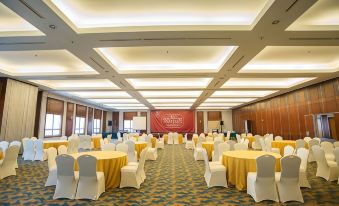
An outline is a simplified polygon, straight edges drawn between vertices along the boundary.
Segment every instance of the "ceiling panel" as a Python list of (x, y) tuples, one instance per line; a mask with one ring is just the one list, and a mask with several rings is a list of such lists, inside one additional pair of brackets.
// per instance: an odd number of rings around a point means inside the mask
[(137, 79), (127, 79), (127, 80), (134, 88), (139, 89), (176, 89), (180, 88), (180, 89), (201, 88), (206, 88), (210, 82), (212, 78), (141, 78)]
[(230, 79), (226, 81), (224, 85), (220, 88), (288, 88), (304, 83), (313, 79), (315, 78), (230, 78)]
[(107, 79), (86, 79), (84, 80), (30, 80), (31, 82), (48, 87), (52, 89), (59, 90), (77, 90), (96, 89), (119, 89), (119, 87), (117, 86), (109, 80)]

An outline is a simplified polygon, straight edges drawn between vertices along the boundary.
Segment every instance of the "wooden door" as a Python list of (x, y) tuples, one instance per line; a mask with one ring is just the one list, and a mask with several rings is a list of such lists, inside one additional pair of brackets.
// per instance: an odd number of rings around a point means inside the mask
[(197, 133), (199, 134), (204, 132), (204, 124), (203, 111), (198, 111), (197, 114)]
[(66, 128), (65, 135), (67, 136), (71, 136), (73, 132), (73, 120), (74, 108), (74, 104), (72, 103), (67, 103), (66, 121)]
[(112, 131), (114, 132), (118, 132), (119, 130), (119, 112), (112, 112)]

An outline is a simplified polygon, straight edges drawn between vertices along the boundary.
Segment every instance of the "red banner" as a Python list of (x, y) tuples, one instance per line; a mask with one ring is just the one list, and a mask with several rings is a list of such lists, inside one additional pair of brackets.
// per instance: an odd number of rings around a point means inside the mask
[(188, 110), (155, 110), (150, 113), (151, 121), (150, 119), (151, 125), (151, 132), (154, 133), (160, 132), (161, 133), (171, 132), (192, 133), (194, 132), (195, 122), (195, 115), (194, 111)]

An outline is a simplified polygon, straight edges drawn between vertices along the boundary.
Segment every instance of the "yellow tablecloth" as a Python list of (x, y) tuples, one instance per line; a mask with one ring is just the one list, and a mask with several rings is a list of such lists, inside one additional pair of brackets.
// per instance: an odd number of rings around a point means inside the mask
[(202, 145), (202, 147), (206, 149), (209, 160), (213, 159), (212, 158), (212, 152), (214, 149), (214, 142), (203, 142)]
[(59, 146), (64, 145), (67, 147), (68, 145), (68, 141), (66, 140), (44, 140), (43, 143), (43, 148), (45, 149), (49, 149), (47, 148), (53, 147), (57, 149)]
[(249, 150), (247, 151), (229, 151), (223, 153), (222, 163), (226, 168), (226, 176), (229, 184), (235, 185), (238, 190), (242, 190), (246, 189), (247, 185), (247, 172), (256, 172), (256, 158), (262, 155), (270, 154), (276, 158), (276, 171), (280, 171), (280, 161), (281, 155), (271, 152)]
[(195, 147), (198, 142), (198, 137), (192, 137), (192, 140), (194, 141)]
[(152, 148), (155, 148), (156, 146), (157, 138), (156, 137), (152, 137), (151, 141), (152, 143)]
[(163, 136), (164, 140), (164, 144), (167, 144), (168, 142), (168, 134), (164, 134)]
[(94, 149), (100, 149), (101, 148), (100, 141), (102, 138), (103, 137), (92, 137), (91, 141), (92, 139)]
[[(105, 187), (106, 189), (119, 187), (121, 178), (121, 168), (126, 165), (127, 165), (127, 154), (123, 152), (113, 151), (93, 151), (89, 152), (85, 152), (73, 154), (72, 155), (75, 159), (84, 154), (91, 155), (97, 158), (97, 171), (100, 171), (104, 172), (105, 178)], [(75, 168), (76, 172), (78, 169), (78, 165), (76, 160), (75, 163)]]
[(3, 159), (3, 153), (4, 152), (0, 151), (0, 160)]
[(178, 134), (178, 140), (179, 144), (183, 144), (183, 134)]
[(255, 139), (254, 137), (247, 137), (247, 138), (249, 141), (249, 147), (252, 147), (252, 143), (256, 140)]
[(147, 143), (145, 142), (135, 142), (135, 151), (137, 151), (137, 158), (139, 159), (140, 158), (140, 154), (143, 149), (147, 147)]

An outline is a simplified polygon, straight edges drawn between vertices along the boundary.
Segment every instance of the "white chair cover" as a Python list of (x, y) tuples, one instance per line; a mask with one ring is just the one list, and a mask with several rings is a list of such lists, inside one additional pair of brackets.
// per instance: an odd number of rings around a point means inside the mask
[[(48, 186), (52, 186), (57, 184), (57, 172), (56, 161), (55, 159), (57, 155), (57, 150), (53, 147), (51, 147), (47, 149), (47, 154), (48, 166), (49, 172), (48, 177), (45, 184), (46, 188)], [(64, 146), (63, 144), (62, 146)]]
[(3, 160), (1, 161), (0, 162), (0, 180), (9, 176), (16, 175), (16, 169), (15, 171), (17, 164), (17, 159), (19, 151), (19, 147), (15, 145), (8, 147), (8, 150), (7, 148), (6, 153)]
[(230, 146), (227, 142), (223, 142), (223, 143), (218, 144), (219, 160), (220, 164), (222, 162), (222, 158), (223, 152), (224, 152), (230, 151)]
[(255, 140), (252, 144), (252, 148), (256, 150), (261, 150), (262, 148), (261, 147), (260, 140), (262, 137), (258, 135), (256, 135), (254, 136)]
[(305, 140), (301, 139), (297, 139), (299, 140), (296, 140), (296, 148), (295, 149), (301, 148), (305, 148), (305, 144), (306, 144)]
[(315, 160), (314, 156), (313, 151), (311, 148), (315, 145), (319, 145), (319, 142), (317, 140), (313, 139), (311, 140), (310, 140), (308, 144), (309, 146), (309, 155), (308, 162), (314, 162)]
[(5, 141), (1, 141), (0, 144), (0, 148), (2, 148), (2, 152), (3, 150), (4, 154), (9, 146), (9, 142)]
[(294, 153), (294, 148), (292, 146), (288, 145), (284, 147), (284, 155), (282, 156), (287, 156), (295, 154)]
[(335, 157), (333, 153), (334, 149), (334, 147), (332, 143), (330, 142), (324, 142), (326, 141), (320, 143), (322, 149), (323, 147), (323, 151), (324, 149), (326, 159), (329, 160), (335, 161)]
[(176, 132), (174, 133), (173, 134), (173, 143), (175, 144), (179, 144), (179, 142), (178, 133)]
[(134, 141), (129, 140), (124, 143), (128, 145), (128, 162), (137, 162), (137, 157), (135, 149), (135, 145)]
[(103, 147), (101, 149), (101, 150), (106, 151), (115, 151), (115, 147), (116, 147), (114, 143), (110, 143), (103, 145)]
[(25, 142), (24, 140), (24, 160), (32, 160), (33, 162), (35, 154), (34, 149), (34, 144), (33, 140), (29, 139), (28, 138)]
[(170, 132), (168, 134), (168, 139), (167, 144), (173, 144), (173, 134), (174, 133)]
[(282, 141), (283, 139), (284, 138), (280, 136), (276, 136), (275, 139), (275, 141)]
[(308, 160), (309, 150), (308, 150), (304, 148), (299, 148), (296, 153), (297, 155), (301, 160), (300, 168), (299, 181), (300, 187), (306, 187), (311, 188), (311, 187), (308, 181), (307, 176), (307, 164)]
[(43, 143), (44, 142), (40, 139), (39, 139), (35, 141), (34, 140), (35, 153), (34, 160), (44, 161), (46, 158), (44, 154)]
[(203, 149), (202, 154), (204, 159), (205, 165), (205, 173), (204, 175), (206, 183), (208, 187), (208, 188), (216, 186), (227, 187), (226, 173), (226, 169), (224, 165), (218, 164), (210, 164), (208, 158), (207, 153), (205, 149)]
[(214, 144), (214, 151), (212, 151), (212, 162), (219, 161), (220, 153), (219, 154), (219, 149), (218, 145), (223, 142), (221, 141), (215, 141)]
[(337, 180), (339, 172), (339, 168), (337, 166), (336, 162), (329, 160), (326, 159), (324, 150), (320, 147), (321, 146), (316, 145), (312, 147), (312, 148), (315, 159), (317, 163), (317, 169), (316, 176), (321, 177), (327, 180), (328, 181), (332, 181)]
[(118, 143), (116, 146), (116, 151), (124, 152), (124, 153), (128, 154), (128, 145), (124, 143)]

